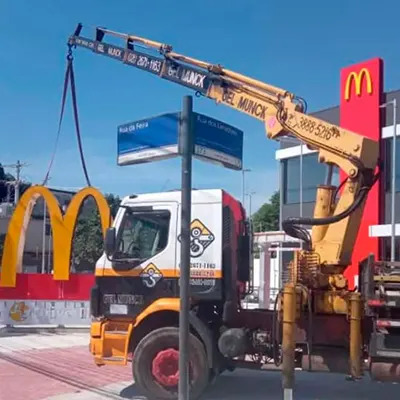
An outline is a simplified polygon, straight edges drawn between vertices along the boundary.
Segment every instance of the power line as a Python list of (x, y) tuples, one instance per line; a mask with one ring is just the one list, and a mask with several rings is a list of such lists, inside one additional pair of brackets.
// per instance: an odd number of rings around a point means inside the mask
[(14, 184), (14, 202), (15, 206), (18, 203), (20, 195), (21, 174), (21, 170), (25, 167), (29, 166), (28, 165), (27, 163), (23, 163), (22, 164), (20, 160), (17, 160), (17, 163), (13, 164), (4, 165), (0, 165), (4, 168), (11, 168), (16, 170), (16, 177), (14, 181), (8, 181), (9, 183), (7, 184), (11, 185)]

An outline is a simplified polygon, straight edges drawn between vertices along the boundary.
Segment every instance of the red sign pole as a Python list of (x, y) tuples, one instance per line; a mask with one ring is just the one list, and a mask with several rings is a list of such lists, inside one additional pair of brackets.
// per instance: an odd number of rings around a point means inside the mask
[[(340, 126), (372, 139), (380, 141), (382, 125), (380, 105), (383, 97), (383, 59), (375, 58), (368, 61), (346, 67), (341, 70), (340, 85)], [(345, 272), (351, 290), (358, 283), (358, 263), (372, 252), (379, 258), (379, 238), (369, 237), (369, 226), (380, 224), (380, 212), (383, 205), (380, 179), (370, 191), (365, 206), (363, 217), (353, 253), (352, 263)], [(346, 179), (344, 172), (340, 170), (340, 180)]]

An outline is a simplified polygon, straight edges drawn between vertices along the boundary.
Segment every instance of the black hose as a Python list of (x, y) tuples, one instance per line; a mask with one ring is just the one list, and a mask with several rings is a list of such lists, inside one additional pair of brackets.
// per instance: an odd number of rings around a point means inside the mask
[(54, 162), (58, 147), (61, 132), (61, 128), (63, 120), (64, 114), (67, 95), (68, 88), (70, 80), (70, 75), (71, 63), (69, 59), (68, 60), (67, 67), (65, 73), (63, 89), (61, 105), (59, 120), (57, 133), (55, 143), (54, 149), (52, 153), (50, 161), (45, 177), (43, 181), (42, 186), (46, 186), (49, 179), (49, 176)]
[(87, 186), (91, 187), (91, 182), (89, 176), (86, 164), (83, 148), (81, 135), (79, 122), (78, 111), (76, 92), (75, 79), (72, 61), (71, 59), (70, 72), (70, 80), (72, 100), (74, 117), (78, 146), (81, 162), (82, 167), (84, 174)]
[(306, 250), (310, 251), (312, 247), (312, 242), (307, 230), (300, 225), (318, 226), (330, 224), (338, 222), (343, 219), (347, 217), (357, 209), (361, 205), (365, 198), (370, 188), (365, 187), (365, 188), (360, 189), (354, 202), (345, 210), (341, 213), (330, 217), (320, 218), (305, 218), (291, 217), (283, 221), (282, 226), (285, 233), (300, 240), (304, 241), (306, 246)]
[(346, 177), (339, 185), (336, 189), (334, 193), (333, 198), (334, 202), (336, 202), (336, 199), (340, 191), (344, 185), (348, 180), (348, 177)]
[(370, 188), (362, 188), (358, 193), (353, 203), (345, 210), (339, 214), (333, 216), (321, 218), (307, 218), (289, 217), (287, 220), (283, 221), (283, 225), (291, 225), (296, 224), (318, 226), (325, 225), (334, 223), (339, 221), (347, 217), (359, 207), (364, 199)]
[[(347, 217), (359, 208), (367, 196), (369, 191), (377, 181), (381, 173), (381, 169), (379, 169), (378, 173), (374, 175), (370, 184), (365, 186), (361, 186), (357, 193), (354, 201), (348, 208), (338, 215), (322, 218), (305, 218), (291, 217), (283, 221), (282, 226), (285, 233), (292, 237), (297, 238), (305, 242), (308, 251), (311, 249), (312, 245), (310, 236), (307, 230), (299, 225), (317, 226), (326, 225), (338, 222)], [(343, 186), (347, 179), (340, 184)]]
[(301, 104), (302, 111), (305, 115), (306, 114), (308, 106), (306, 100), (303, 98), (299, 96), (296, 96), (295, 99), (299, 102), (297, 103)]

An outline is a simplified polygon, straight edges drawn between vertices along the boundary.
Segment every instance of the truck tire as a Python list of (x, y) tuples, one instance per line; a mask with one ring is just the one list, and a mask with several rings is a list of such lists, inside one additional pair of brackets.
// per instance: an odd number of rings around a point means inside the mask
[[(178, 328), (172, 327), (164, 327), (151, 332), (142, 339), (138, 344), (134, 352), (132, 362), (133, 376), (136, 388), (145, 396), (152, 400), (170, 400), (178, 398), (178, 386), (179, 332)], [(189, 353), (190, 393), (190, 399), (195, 400), (202, 394), (209, 384), (209, 370), (206, 351), (202, 342), (194, 335), (190, 334), (189, 341), (190, 349)]]

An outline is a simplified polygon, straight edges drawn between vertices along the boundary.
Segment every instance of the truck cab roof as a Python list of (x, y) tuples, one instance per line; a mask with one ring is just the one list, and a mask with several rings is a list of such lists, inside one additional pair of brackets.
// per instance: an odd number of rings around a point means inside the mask
[[(127, 196), (122, 199), (121, 205), (125, 205), (161, 202), (172, 202), (181, 203), (181, 190), (172, 190), (174, 191), (159, 192), (138, 194)], [(221, 203), (224, 191), (221, 189), (203, 189), (199, 190), (195, 189), (197, 190), (192, 190), (192, 203)]]

